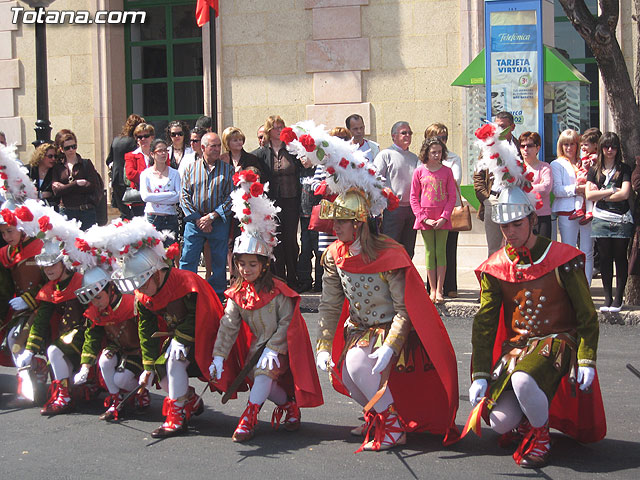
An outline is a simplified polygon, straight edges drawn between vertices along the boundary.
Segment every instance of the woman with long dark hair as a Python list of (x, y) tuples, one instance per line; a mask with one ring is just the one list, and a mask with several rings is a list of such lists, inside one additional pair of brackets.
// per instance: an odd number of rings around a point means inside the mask
[(193, 149), (192, 149), (189, 141), (190, 137), (190, 132), (187, 122), (177, 120), (169, 123), (166, 130), (166, 140), (169, 147), (168, 151), (169, 153), (169, 165), (174, 169), (178, 169), (183, 159), (193, 154)]
[(85, 230), (97, 223), (95, 196), (95, 191), (99, 184), (98, 175), (91, 160), (82, 158), (77, 152), (78, 144), (76, 135), (71, 130), (66, 130), (64, 134), (60, 132), (56, 137), (56, 144), (62, 156), (62, 162), (54, 165), (52, 175), (52, 190), (54, 195), (60, 198), (60, 212), (70, 219), (75, 219), (81, 222), (81, 228)]
[[(593, 210), (592, 235), (597, 244), (600, 257), (600, 268), (605, 296), (605, 301), (600, 311), (619, 312), (622, 307), (628, 272), (627, 248), (633, 234), (634, 226), (628, 200), (631, 189), (631, 168), (623, 162), (619, 137), (613, 132), (605, 132), (598, 143), (597, 166), (591, 169), (588, 174), (585, 195), (587, 200), (596, 202)], [(616, 268), (616, 292), (614, 298), (612, 290), (614, 261)]]

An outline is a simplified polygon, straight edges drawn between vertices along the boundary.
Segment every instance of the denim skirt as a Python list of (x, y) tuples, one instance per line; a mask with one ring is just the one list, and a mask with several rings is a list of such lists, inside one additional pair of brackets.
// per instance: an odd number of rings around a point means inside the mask
[(591, 234), (592, 238), (632, 238), (634, 231), (634, 223), (619, 223), (606, 221), (598, 218), (593, 218)]

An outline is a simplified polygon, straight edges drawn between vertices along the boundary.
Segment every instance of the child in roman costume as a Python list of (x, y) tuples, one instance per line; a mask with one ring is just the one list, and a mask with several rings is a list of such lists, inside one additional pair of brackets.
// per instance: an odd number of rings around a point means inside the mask
[[(109, 393), (104, 403), (107, 410), (98, 417), (102, 420), (117, 420), (119, 416), (119, 408), (124, 396), (133, 389), (139, 390), (138, 377), (143, 372), (137, 317), (134, 308), (135, 297), (130, 294), (122, 294), (111, 280), (112, 271), (117, 267), (115, 259), (106, 249), (106, 240), (117, 233), (115, 224), (111, 224), (105, 227), (93, 226), (77, 240), (84, 250), (91, 253), (91, 257), (85, 258), (82, 287), (74, 292), (82, 304), (87, 305), (84, 316), (91, 322), (85, 332), (85, 338), (81, 358), (81, 368), (74, 378), (74, 385), (85, 384), (90, 374), (92, 365), (98, 362), (104, 383)], [(134, 397), (132, 402), (138, 409), (145, 409), (151, 404), (148, 388), (142, 388)]]
[(388, 204), (392, 208), (397, 199), (391, 191), (383, 188), (383, 181), (374, 166), (357, 147), (327, 133), (312, 122), (303, 122), (283, 131), (281, 137), (286, 143), (289, 151), (326, 167), (328, 188), (339, 195), (333, 203), (323, 200), (320, 217), (333, 220), (338, 239), (328, 247), (323, 257), (324, 272), (317, 346), (317, 366), (323, 370), (330, 370), (334, 388), (364, 406), (365, 424), (351, 431), (356, 435), (366, 435), (360, 450), (385, 450), (405, 443), (407, 431), (427, 431), (445, 435), (445, 445), (458, 439), (455, 419), (458, 403), (457, 363), (451, 343), (440, 318), (426, 291), (423, 282), (403, 247), (388, 237), (378, 234), (373, 216), (379, 215)]
[(234, 183), (238, 188), (232, 192), (233, 210), (240, 223), (241, 234), (234, 241), (233, 258), (237, 273), (234, 283), (225, 293), (227, 301), (224, 315), (221, 320), (214, 348), (210, 374), (220, 380), (226, 364), (225, 360), (235, 343), (242, 328), (248, 327), (252, 338), (244, 365), (248, 372), (251, 390), (247, 406), (232, 437), (234, 442), (242, 442), (254, 437), (258, 414), (267, 398), (277, 404), (271, 421), (276, 429), (284, 414), (284, 428), (290, 432), (300, 428), (300, 407), (313, 407), (321, 405), (323, 401), (307, 328), (299, 310), (300, 296), (284, 282), (272, 276), (270, 265), (277, 240), (275, 236), (277, 225), (275, 216), (279, 210), (265, 194), (267, 187), (258, 182), (255, 172), (245, 170), (235, 174)]
[[(150, 434), (155, 438), (162, 438), (179, 434), (185, 431), (192, 415), (198, 415), (204, 411), (202, 400), (189, 385), (189, 377), (198, 377), (207, 383), (215, 338), (223, 311), (219, 299), (210, 285), (195, 273), (170, 267), (166, 260), (172, 260), (179, 251), (178, 244), (173, 244), (165, 251), (162, 241), (166, 238), (142, 217), (136, 217), (127, 223), (116, 222), (116, 234), (109, 236), (107, 249), (122, 261), (122, 270), (115, 272), (112, 278), (122, 293), (134, 293), (143, 368), (138, 384), (146, 388), (158, 377), (160, 386), (169, 393), (163, 404), (163, 413), (166, 417), (165, 422)], [(223, 391), (239, 368), (235, 352), (228, 372), (219, 383), (211, 388)]]
[(593, 442), (602, 439), (606, 432), (606, 423), (596, 370), (596, 358), (599, 330), (597, 316), (584, 270), (585, 258), (583, 253), (574, 247), (533, 234), (537, 220), (535, 203), (540, 199), (535, 195), (530, 197), (532, 174), (527, 172), (514, 147), (501, 138), (496, 124), (487, 124), (476, 131), (483, 154), (476, 168), (490, 170), (501, 192), (490, 213), (493, 221), (500, 225), (506, 244), (479, 266), (476, 272), (481, 285), (481, 305), (474, 318), (472, 334), (472, 383), (469, 389), (469, 399), (474, 406), (463, 433), (473, 430), (480, 434), (480, 426), (483, 419), (501, 436), (501, 444), (506, 445), (514, 441), (519, 445), (512, 457), (522, 468), (538, 468), (547, 464), (551, 447), (549, 427), (556, 428), (581, 442)]
[[(6, 366), (14, 366), (17, 358), (23, 351), (37, 304), (35, 297), (44, 283), (44, 276), (41, 270), (36, 264), (34, 258), (42, 250), (43, 241), (35, 236), (36, 232), (25, 233), (25, 228), (29, 230), (28, 225), (33, 216), (29, 209), (21, 204), (27, 198), (36, 198), (37, 192), (28, 178), (26, 170), (17, 163), (14, 151), (3, 146), (0, 150), (0, 175), (2, 179), (0, 186), (4, 197), (9, 199), (0, 207), (0, 233), (7, 244), (0, 249), (0, 304), (2, 309), (0, 319), (0, 363)], [(26, 399), (22, 394), (23, 381), (29, 372), (18, 373), (18, 394), (14, 404), (19, 405), (28, 404), (33, 401), (32, 390)], [(48, 371), (44, 359), (38, 358), (32, 362), (32, 371), (37, 372), (40, 383), (45, 383)]]
[(55, 415), (69, 412), (72, 408), (69, 376), (80, 366), (80, 355), (84, 341), (85, 319), (83, 315), (85, 308), (76, 298), (75, 291), (82, 285), (82, 275), (74, 271), (70, 254), (75, 258), (81, 255), (75, 241), (81, 234), (80, 223), (74, 220), (70, 221), (50, 207), (41, 205), (34, 200), (27, 200), (24, 205), (31, 211), (34, 218), (29, 223), (37, 228), (44, 234), (45, 240), (41, 253), (35, 257), (36, 262), (43, 270), (48, 280), (35, 297), (40, 303), (36, 312), (27, 341), (25, 351), (17, 357), (16, 364), (20, 367), (30, 365), (35, 354), (45, 351), (52, 370), (54, 379), (50, 389), (49, 399), (41, 410), (41, 415)]

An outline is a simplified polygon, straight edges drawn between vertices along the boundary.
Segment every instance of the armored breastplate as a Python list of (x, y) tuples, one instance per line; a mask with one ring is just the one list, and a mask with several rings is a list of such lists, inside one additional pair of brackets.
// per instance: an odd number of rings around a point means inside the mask
[(353, 325), (365, 327), (392, 321), (395, 315), (395, 310), (392, 302), (388, 283), (383, 278), (380, 274), (367, 274), (351, 273), (337, 268), (342, 284), (343, 290), (350, 304), (350, 320)]
[(107, 337), (116, 344), (125, 350), (135, 350), (140, 348), (140, 343), (138, 333), (138, 326), (136, 318), (134, 317), (117, 324), (107, 325), (104, 326)]
[[(35, 287), (44, 285), (44, 281), (40, 267), (36, 265), (34, 258), (29, 258), (16, 265), (12, 270), (12, 276), (16, 292), (16, 296), (20, 296), (27, 291)], [(36, 292), (33, 292), (34, 297)]]
[(154, 312), (162, 316), (169, 330), (174, 330), (178, 325), (184, 321), (188, 312), (187, 308), (182, 298), (169, 302), (163, 309)]
[(503, 295), (504, 316), (506, 325), (511, 332), (508, 336), (511, 342), (516, 344), (525, 343), (531, 337), (541, 337), (556, 333), (568, 333), (574, 336), (577, 323), (575, 313), (565, 290), (556, 277), (556, 269), (538, 279), (520, 283), (500, 282)]
[(60, 315), (59, 326), (59, 334), (61, 335), (75, 328), (84, 326), (85, 322), (85, 317), (83, 316), (84, 310), (84, 306), (76, 299), (72, 299), (65, 302), (55, 305), (55, 311)]

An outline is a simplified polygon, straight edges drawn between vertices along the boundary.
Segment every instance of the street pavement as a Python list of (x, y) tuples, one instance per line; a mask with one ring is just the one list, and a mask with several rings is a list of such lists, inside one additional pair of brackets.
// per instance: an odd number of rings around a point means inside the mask
[[(0, 453), (0, 479), (49, 479), (172, 479), (229, 478), (270, 480), (275, 479), (386, 478), (403, 479), (540, 478), (553, 479), (594, 478), (637, 479), (640, 473), (639, 416), (640, 381), (624, 367), (629, 362), (640, 368), (639, 331), (637, 326), (601, 325), (598, 365), (608, 423), (608, 436), (597, 444), (581, 445), (557, 432), (551, 435), (554, 443), (550, 466), (540, 470), (527, 471), (516, 466), (511, 458), (512, 450), (503, 450), (497, 446), (497, 435), (485, 428), (481, 439), (472, 434), (453, 446), (443, 448), (440, 437), (428, 434), (409, 434), (407, 445), (388, 452), (353, 454), (360, 444), (358, 438), (349, 436), (349, 430), (359, 424), (360, 408), (348, 398), (338, 394), (330, 387), (326, 373), (320, 374), (325, 400), (323, 407), (302, 410), (302, 428), (297, 432), (273, 431), (269, 423), (273, 406), (268, 401), (260, 414), (259, 428), (254, 439), (244, 444), (234, 444), (230, 438), (247, 399), (246, 393), (222, 406), (220, 396), (209, 393), (205, 396), (206, 412), (193, 419), (187, 435), (158, 441), (148, 434), (162, 422), (161, 407), (163, 395), (152, 394), (152, 406), (145, 417), (128, 416), (116, 423), (100, 422), (97, 417), (104, 409), (101, 400), (80, 406), (75, 413), (49, 418), (41, 417), (37, 408), (14, 410), (7, 408), (8, 394), (0, 395), (0, 427), (2, 434)], [(471, 408), (468, 401), (471, 320), (467, 318), (449, 318), (445, 322), (458, 358), (460, 385), (460, 406), (456, 423), (461, 429)], [(0, 367), (0, 388), (9, 389), (14, 378), (11, 369)], [(318, 314), (304, 313), (313, 341)], [(192, 383), (199, 392), (203, 384), (193, 379)]]

